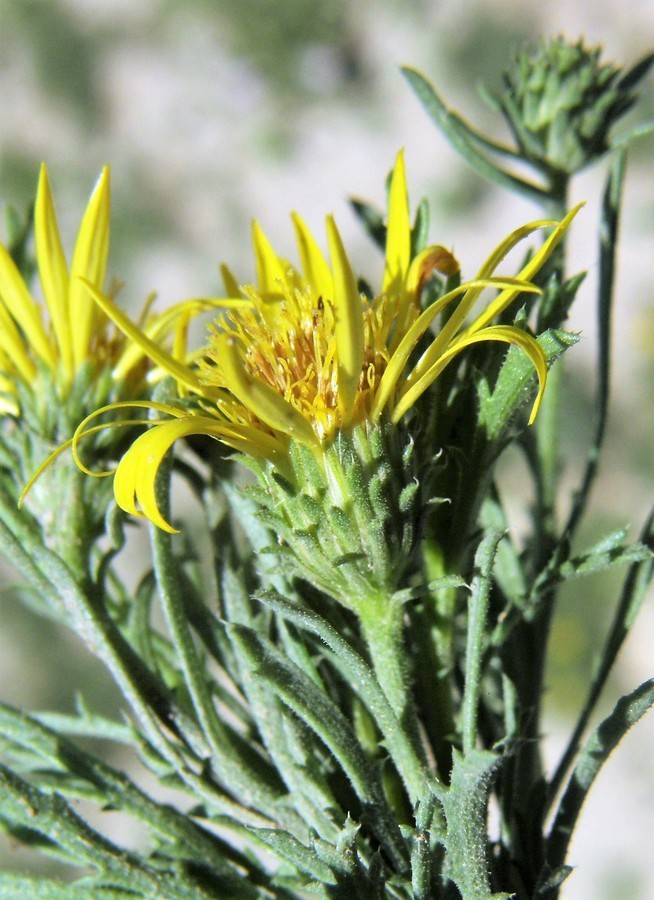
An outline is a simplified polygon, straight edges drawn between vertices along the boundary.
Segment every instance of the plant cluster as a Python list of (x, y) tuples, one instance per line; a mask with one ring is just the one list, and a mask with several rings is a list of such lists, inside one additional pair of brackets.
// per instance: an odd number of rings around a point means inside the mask
[[(0, 892), (39, 897), (438, 898), (556, 898), (570, 870), (566, 851), (584, 799), (611, 750), (654, 701), (653, 679), (636, 688), (588, 735), (590, 721), (614, 661), (654, 576), (653, 517), (633, 543), (622, 529), (579, 551), (575, 542), (595, 478), (608, 409), (611, 312), (618, 229), (629, 135), (612, 135), (653, 57), (626, 73), (600, 62), (599, 51), (559, 39), (517, 56), (495, 101), (516, 140), (515, 149), (485, 138), (450, 110), (423, 76), (410, 68), (404, 74), (434, 122), (480, 174), (539, 203), (544, 215), (501, 239), (474, 275), (444, 245), (430, 243), (427, 201), (411, 213), (402, 151), (388, 176), (386, 212), (357, 200), (355, 210), (384, 255), (382, 274), (372, 285), (357, 277), (334, 219), (326, 219), (327, 252), (296, 214), (297, 262), (279, 256), (256, 221), (252, 233), (256, 278), (245, 285), (225, 265), (223, 296), (188, 300), (155, 315), (148, 304), (137, 321), (122, 311), (106, 275), (109, 242), (109, 172), (103, 171), (82, 220), (70, 265), (62, 247), (47, 170), (41, 170), (32, 226), (12, 217), (8, 243), (0, 251), (0, 549), (24, 580), (21, 598), (37, 612), (73, 630), (109, 671), (126, 701), (122, 722), (78, 703), (77, 713), (25, 712), (0, 704), (0, 823), (9, 836), (75, 868), (71, 884), (10, 873), (0, 875)], [(584, 275), (567, 271), (565, 237), (587, 214), (567, 207), (570, 179), (583, 167), (602, 158), (608, 171), (598, 228), (600, 257), (598, 382), (594, 440), (567, 516), (560, 522), (559, 427), (561, 357), (579, 340), (565, 323)], [(550, 631), (562, 585), (580, 575), (616, 568), (626, 570), (601, 659), (556, 770), (545, 771), (542, 753), (542, 701)], [(509, 445), (525, 454), (533, 504), (524, 534), (512, 527), (494, 465)], [(137, 851), (89, 824), (74, 807), (81, 800), (132, 816), (148, 833), (149, 848)], [(104, 758), (88, 738), (125, 745), (178, 801), (171, 802)], [(152, 554), (134, 591), (129, 589), (120, 560), (137, 518), (146, 519)], [(189, 324), (209, 312), (211, 319), (203, 346), (188, 347)], [(186, 486), (187, 506), (170, 502), (171, 484)], [(532, 179), (497, 164), (498, 158), (530, 167)], [(492, 801), (500, 824), (489, 833), (488, 808)], [(515, 248), (523, 255), (518, 267), (506, 260)]]

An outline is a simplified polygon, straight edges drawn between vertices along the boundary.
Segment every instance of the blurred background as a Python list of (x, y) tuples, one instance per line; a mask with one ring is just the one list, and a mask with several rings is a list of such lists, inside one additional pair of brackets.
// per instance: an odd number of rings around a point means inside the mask
[[(148, 292), (157, 291), (160, 307), (191, 296), (219, 295), (218, 262), (227, 261), (243, 283), (253, 277), (249, 227), (258, 217), (276, 249), (294, 258), (290, 212), (296, 208), (320, 237), (325, 214), (334, 211), (357, 271), (376, 283), (381, 261), (349, 209), (348, 196), (357, 195), (384, 205), (384, 181), (399, 147), (405, 147), (413, 209), (424, 194), (432, 206), (431, 239), (452, 247), (468, 276), (505, 233), (539, 214), (534, 206), (492, 187), (471, 172), (433, 127), (398, 70), (403, 63), (420, 68), (453, 106), (482, 131), (505, 140), (501, 122), (480, 97), (480, 83), (493, 90), (514, 47), (560, 33), (604, 46), (606, 59), (628, 68), (654, 46), (654, 0), (632, 0), (627, 13), (619, 0), (544, 0), (536, 5), (513, 0), (329, 0), (139, 0), (4, 0), (0, 8), (0, 200), (24, 209), (34, 194), (39, 162), (48, 162), (68, 252), (93, 182), (105, 162), (112, 165), (113, 203), (110, 273), (125, 281), (122, 300), (139, 308)], [(589, 542), (601, 532), (629, 523), (636, 532), (653, 500), (654, 469), (651, 399), (654, 382), (654, 233), (653, 137), (634, 144), (627, 184), (617, 291), (612, 419)], [(569, 858), (576, 869), (563, 893), (568, 900), (646, 900), (654, 895), (654, 875), (650, 863), (654, 815), (654, 715), (637, 726), (604, 771), (588, 803)], [(110, 684), (72, 637), (24, 610), (7, 569), (0, 606), (0, 699), (30, 709), (71, 709), (76, 688), (82, 684), (91, 706), (109, 711), (119, 706)], [(598, 577), (572, 583), (555, 625), (547, 726), (553, 760), (569, 718), (578, 707), (611, 611), (618, 583)], [(599, 165), (576, 179), (573, 200), (590, 200), (574, 226), (569, 259), (590, 273), (569, 325), (582, 333), (582, 344), (567, 356), (568, 388), (562, 428), (570, 484), (581, 467), (592, 425), (588, 410), (593, 388), (594, 334), (593, 289), (597, 267), (596, 231), (598, 199), (605, 173)], [(653, 674), (654, 610), (650, 601), (625, 649), (605, 705)], [(0, 866), (19, 869), (34, 864), (24, 851), (7, 841), (1, 845)], [(654, 119), (654, 78), (645, 82), (636, 120)]]

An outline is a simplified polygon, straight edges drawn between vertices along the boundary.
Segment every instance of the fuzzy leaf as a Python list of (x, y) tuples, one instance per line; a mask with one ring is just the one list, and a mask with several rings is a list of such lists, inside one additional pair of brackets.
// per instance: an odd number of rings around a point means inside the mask
[(511, 174), (497, 165), (479, 149), (480, 146), (505, 155), (512, 155), (508, 149), (500, 145), (495, 145), (476, 132), (455, 113), (448, 109), (434, 88), (420, 72), (408, 67), (403, 67), (402, 72), (433, 122), (444, 134), (453, 146), (474, 169), (489, 180), (509, 189), (527, 196), (542, 204), (545, 193), (541, 187)]
[(495, 753), (475, 749), (464, 756), (455, 749), (450, 788), (437, 792), (444, 810), (447, 825), (446, 844), (449, 877), (456, 883), (462, 896), (468, 900), (509, 900), (511, 893), (491, 893), (487, 852), (487, 803), (491, 784), (501, 764), (501, 757)]
[(365, 201), (355, 198), (351, 198), (350, 203), (354, 212), (362, 223), (367, 233), (382, 251), (385, 249), (386, 239), (386, 229), (383, 215), (380, 210)]
[(336, 884), (336, 879), (330, 867), (320, 860), (314, 851), (307, 847), (290, 834), (286, 832), (274, 829), (249, 829), (253, 836), (272, 851), (277, 858), (285, 860), (297, 869), (317, 881), (327, 884)]
[(31, 878), (20, 874), (10, 873), (5, 873), (0, 876), (0, 900), (14, 900), (21, 897), (33, 900), (95, 900), (117, 900), (121, 897), (127, 898), (132, 897), (145, 896), (141, 893), (135, 893), (130, 889), (121, 890), (114, 887), (102, 886), (97, 878), (83, 879), (75, 883), (66, 883), (38, 877)]
[(638, 542), (628, 545), (624, 544), (628, 529), (618, 529), (603, 538), (582, 554), (566, 560), (554, 570), (548, 566), (535, 583), (532, 596), (540, 595), (545, 590), (562, 581), (568, 580), (577, 576), (597, 573), (619, 565), (629, 565), (648, 561), (654, 557), (653, 551), (644, 544)]
[[(535, 375), (532, 361), (517, 347), (511, 347), (505, 357), (493, 390), (480, 392), (479, 403), (479, 421), (485, 429), (489, 439), (494, 440), (501, 437), (518, 408), (529, 397), (529, 391)], [(537, 339), (549, 366), (568, 348), (578, 342), (578, 336), (561, 330), (550, 330), (540, 335)]]
[(632, 692), (619, 700), (611, 713), (593, 732), (582, 751), (560, 803), (547, 843), (547, 857), (550, 867), (555, 868), (563, 864), (576, 822), (587, 795), (601, 768), (615, 748), (629, 730), (654, 704), (654, 679), (650, 679), (642, 684)]
[(348, 641), (324, 619), (315, 613), (292, 606), (282, 598), (270, 591), (259, 595), (261, 600), (283, 618), (305, 631), (320, 638), (334, 654), (345, 677), (372, 716), (385, 738), (386, 745), (407, 787), (409, 794), (415, 802), (423, 790), (425, 775), (422, 764), (397, 718), (372, 669)]
[(252, 630), (241, 626), (229, 625), (229, 630), (235, 645), (248, 665), (253, 676), (269, 689), (320, 737), (349, 779), (366, 812), (370, 814), (371, 826), (396, 861), (404, 857), (404, 849), (399, 832), (385, 800), (378, 775), (371, 765), (355, 735), (349, 722), (340, 710), (322, 690), (296, 666), (288, 661), (273, 644)]

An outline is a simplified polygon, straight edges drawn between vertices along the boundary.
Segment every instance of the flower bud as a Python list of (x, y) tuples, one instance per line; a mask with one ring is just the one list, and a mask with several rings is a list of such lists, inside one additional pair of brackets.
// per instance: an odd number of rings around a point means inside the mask
[(574, 45), (561, 36), (536, 48), (523, 49), (516, 54), (511, 67), (504, 74), (504, 88), (497, 99), (524, 157), (544, 172), (570, 175), (580, 170), (607, 152), (611, 145), (609, 133), (616, 122), (631, 108), (637, 97), (634, 88), (648, 70), (654, 58), (648, 57), (624, 75), (619, 67), (600, 60), (601, 47), (586, 47), (581, 39)]

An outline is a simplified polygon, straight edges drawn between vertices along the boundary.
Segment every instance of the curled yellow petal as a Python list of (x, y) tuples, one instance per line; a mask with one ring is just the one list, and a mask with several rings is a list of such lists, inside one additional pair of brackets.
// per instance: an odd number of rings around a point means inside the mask
[[(183, 301), (170, 307), (160, 314), (153, 317), (152, 321), (147, 324), (141, 324), (140, 329), (149, 341), (160, 347), (170, 334), (174, 334), (181, 317), (191, 319), (213, 309), (218, 310), (236, 308), (250, 305), (250, 301), (243, 299), (221, 298), (199, 298)], [(125, 347), (114, 367), (114, 377), (118, 379), (126, 377), (130, 370), (137, 366), (143, 357), (148, 355), (139, 343), (133, 342)], [(175, 358), (182, 361), (182, 357), (172, 353)]]
[(70, 445), (73, 457), (78, 468), (86, 474), (98, 477), (103, 477), (113, 474), (114, 469), (99, 472), (88, 468), (83, 463), (79, 454), (79, 445), (82, 440), (90, 435), (100, 431), (128, 425), (142, 425), (147, 424), (149, 420), (141, 419), (126, 420), (122, 419), (100, 424), (89, 428), (89, 424), (95, 419), (108, 413), (128, 409), (144, 409), (150, 411), (154, 410), (173, 417), (184, 417), (186, 413), (174, 406), (153, 401), (146, 400), (142, 401), (120, 401), (106, 405), (92, 412), (79, 423), (70, 441), (66, 446)]
[(419, 253), (412, 262), (409, 268), (407, 278), (407, 289), (413, 295), (419, 298), (426, 282), (435, 270), (448, 277), (456, 275), (460, 270), (460, 266), (457, 260), (451, 252), (441, 245), (431, 245)]
[(530, 415), (529, 424), (532, 424), (538, 412), (546, 384), (547, 376), (547, 361), (541, 347), (533, 337), (515, 326), (498, 326), (491, 326), (453, 342), (450, 346), (427, 371), (407, 389), (394, 408), (391, 419), (395, 424), (400, 420), (417, 400), (442, 372), (452, 359), (468, 346), (485, 341), (500, 341), (517, 346), (526, 353), (534, 365), (539, 381), (539, 390)]
[(187, 366), (181, 363), (151, 339), (136, 325), (114, 304), (112, 300), (100, 292), (95, 286), (86, 280), (82, 280), (84, 285), (98, 305), (122, 332), (137, 344), (147, 356), (181, 384), (195, 392), (208, 397), (212, 397), (212, 390), (201, 382)]
[[(371, 411), (371, 420), (377, 421), (385, 407), (389, 402), (418, 340), (423, 336), (437, 316), (451, 303), (459, 297), (473, 292), (478, 295), (485, 287), (503, 288), (515, 283), (515, 279), (497, 278), (490, 277), (479, 281), (465, 282), (443, 296), (433, 303), (422, 313), (405, 334), (390, 359), (379, 384)], [(445, 350), (442, 339), (444, 328), (434, 340), (414, 369), (410, 377), (414, 379), (421, 374), (421, 369), (429, 368)], [(521, 283), (523, 290), (539, 291), (532, 285)], [(453, 318), (457, 309), (448, 322)]]
[[(528, 261), (516, 277), (521, 280), (530, 280), (541, 268), (563, 238), (572, 221), (584, 204), (580, 203), (573, 208), (559, 223), (548, 220), (533, 223), (513, 233), (506, 240), (514, 239), (514, 244), (518, 242), (515, 238), (515, 234), (521, 234), (528, 227), (533, 231), (537, 228), (556, 226), (540, 247)], [(508, 288), (499, 295), (471, 324), (464, 334), (471, 333), (485, 327), (491, 321), (503, 312), (515, 298), (521, 289), (514, 289)]]
[(196, 415), (187, 415), (182, 418), (153, 424), (150, 429), (134, 441), (119, 463), (114, 476), (114, 495), (119, 506), (129, 514), (146, 517), (156, 526), (170, 533), (178, 532), (163, 516), (159, 508), (156, 485), (158, 472), (166, 454), (177, 440), (194, 435), (208, 435), (247, 453), (252, 453), (252, 447), (244, 430), (242, 435), (238, 426), (225, 425), (207, 417)]
[[(477, 328), (469, 328), (457, 335), (456, 333), (461, 324), (461, 307), (469, 308), (469, 297), (466, 293), (463, 300), (455, 310), (431, 344), (419, 359), (407, 380), (411, 383), (421, 376), (454, 341), (458, 342), (463, 336), (476, 332)], [(502, 289), (502, 293), (512, 290), (516, 294), (520, 292), (536, 294), (541, 293), (540, 289), (531, 283), (512, 278), (499, 278), (491, 277), (486, 282), (486, 287), (493, 287)], [(479, 292), (476, 286), (472, 292), (477, 297)]]

